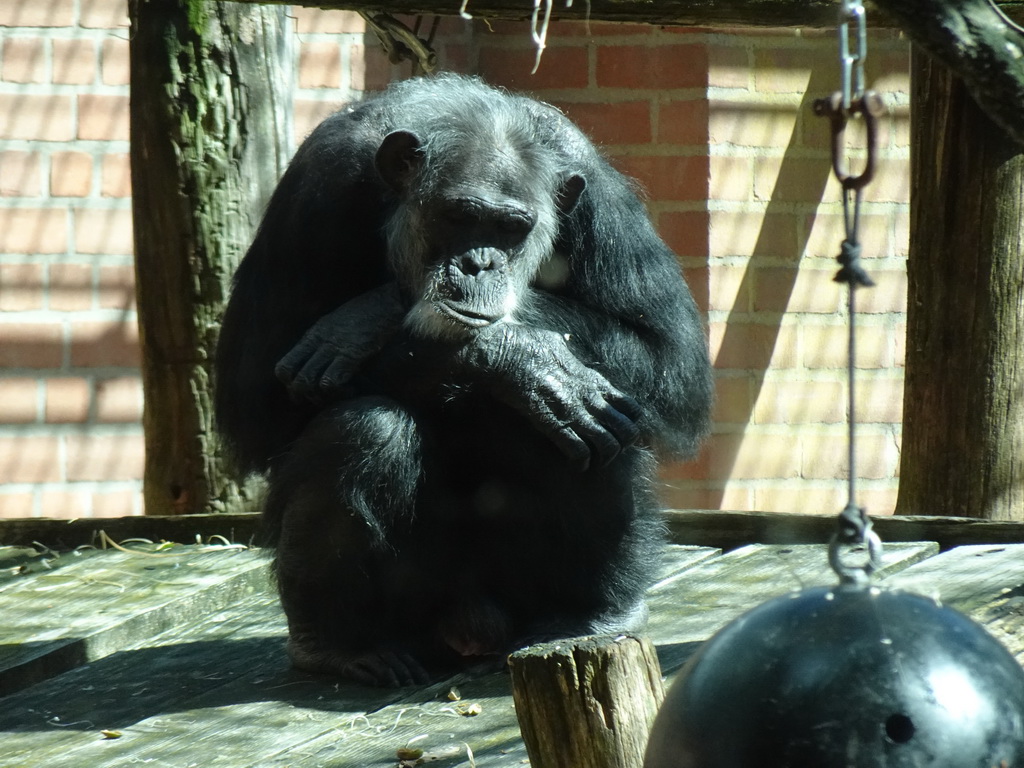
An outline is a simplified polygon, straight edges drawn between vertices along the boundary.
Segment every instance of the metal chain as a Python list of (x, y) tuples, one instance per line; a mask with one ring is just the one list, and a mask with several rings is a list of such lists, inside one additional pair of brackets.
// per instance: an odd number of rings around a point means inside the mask
[[(861, 97), (864, 92), (864, 64), (867, 54), (866, 17), (865, 9), (859, 0), (842, 0), (839, 16), (838, 28), (842, 102), (843, 108), (848, 114), (854, 100)], [(852, 32), (855, 36), (856, 53), (851, 53), (850, 38)], [(851, 23), (855, 28), (851, 31)]]
[[(843, 583), (864, 584), (880, 564), (882, 545), (865, 510), (856, 504), (856, 404), (855, 387), (856, 355), (856, 289), (875, 285), (860, 263), (859, 225), (863, 189), (875, 175), (877, 155), (877, 118), (885, 111), (880, 96), (872, 91), (865, 91), (864, 65), (867, 55), (866, 22), (864, 7), (859, 0), (841, 0), (838, 29), (841, 89), (827, 98), (814, 102), (815, 114), (829, 118), (832, 137), (831, 145), (833, 170), (842, 187), (845, 234), (838, 260), (841, 266), (834, 279), (848, 285), (848, 503), (839, 517), (837, 529), (829, 544), (829, 563)], [(846, 128), (851, 118), (861, 118), (866, 132), (867, 156), (863, 171), (858, 175), (850, 174), (846, 158)], [(843, 555), (854, 548), (866, 549), (867, 559), (862, 563), (852, 564), (845, 561)], [(855, 44), (851, 50), (851, 35)]]

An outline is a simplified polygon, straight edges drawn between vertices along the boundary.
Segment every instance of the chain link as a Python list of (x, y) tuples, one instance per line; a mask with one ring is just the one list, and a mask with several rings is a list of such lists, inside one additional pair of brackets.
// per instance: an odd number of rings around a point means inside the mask
[[(841, 80), (842, 106), (845, 113), (849, 112), (852, 104), (863, 96), (865, 87), (864, 64), (867, 54), (866, 15), (864, 7), (859, 0), (842, 0), (839, 15), (838, 33)], [(853, 35), (854, 51), (851, 53), (851, 35)]]
[[(841, 88), (829, 97), (814, 102), (814, 113), (829, 119), (832, 139), (831, 145), (833, 170), (841, 186), (846, 235), (838, 259), (841, 266), (834, 280), (848, 284), (849, 329), (848, 338), (848, 504), (839, 517), (837, 531), (829, 546), (829, 562), (843, 583), (864, 585), (880, 565), (882, 545), (864, 509), (856, 504), (856, 375), (856, 292), (858, 288), (875, 285), (860, 263), (859, 228), (863, 188), (873, 179), (876, 168), (877, 138), (877, 118), (884, 113), (884, 106), (878, 93), (865, 90), (864, 64), (867, 56), (866, 22), (865, 11), (860, 0), (841, 0), (838, 29)], [(855, 174), (848, 169), (846, 127), (854, 119), (862, 123), (866, 134), (867, 156), (861, 173)], [(866, 550), (866, 559), (858, 563), (849, 563), (843, 555), (861, 549)]]

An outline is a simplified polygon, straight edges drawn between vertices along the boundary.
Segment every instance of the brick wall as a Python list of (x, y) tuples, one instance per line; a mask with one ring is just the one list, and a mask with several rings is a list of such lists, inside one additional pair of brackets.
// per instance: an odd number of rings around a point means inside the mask
[[(836, 88), (836, 69), (833, 37), (788, 31), (748, 33), (605, 24), (554, 24), (537, 74), (527, 25), (444, 19), (435, 40), (442, 66), (535, 94), (560, 106), (601, 144), (614, 163), (643, 182), (657, 227), (676, 251), (707, 316), (719, 387), (714, 434), (697, 462), (663, 469), (667, 503), (676, 506), (739, 508), (834, 513), (844, 502), (845, 442), (843, 293), (830, 281), (842, 228), (836, 186), (829, 178), (826, 126), (810, 115), (809, 101)], [(127, 119), (127, 24), (122, 0), (8, 0), (0, 5), (0, 516), (94, 516), (140, 513), (141, 409), (132, 276)], [(868, 193), (863, 240), (879, 288), (862, 294), (861, 386), (863, 500), (872, 512), (887, 512), (894, 506), (900, 430), (907, 224), (907, 49), (892, 35), (877, 32), (870, 40), (871, 77), (898, 109), (885, 125), (882, 175)], [(329, 111), (410, 72), (409, 64), (391, 65), (355, 14), (295, 9), (299, 72), (295, 96), (295, 131), (299, 140)]]

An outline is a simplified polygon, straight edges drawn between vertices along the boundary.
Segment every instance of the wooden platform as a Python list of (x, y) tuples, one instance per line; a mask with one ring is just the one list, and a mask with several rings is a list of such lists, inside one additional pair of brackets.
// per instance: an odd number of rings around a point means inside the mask
[[(412, 766), (418, 756), (428, 765), (499, 768), (527, 765), (505, 672), (451, 680), (425, 688), (373, 690), (294, 672), (284, 657), (285, 622), (267, 578), (267, 556), (256, 549), (178, 545), (135, 552), (89, 550), (52, 559), (18, 546), (0, 550), (0, 766), (43, 768), (69, 766), (266, 767)], [(660, 581), (650, 590), (651, 634), (666, 674), (674, 673), (701, 642), (734, 617), (765, 600), (805, 586), (834, 583), (822, 544), (750, 544), (724, 553), (713, 547), (671, 544), (664, 549)], [(1024, 544), (981, 544), (955, 547), (941, 553), (935, 542), (905, 542), (886, 544), (881, 583), (935, 595), (981, 622), (1021, 658), (1024, 644)]]

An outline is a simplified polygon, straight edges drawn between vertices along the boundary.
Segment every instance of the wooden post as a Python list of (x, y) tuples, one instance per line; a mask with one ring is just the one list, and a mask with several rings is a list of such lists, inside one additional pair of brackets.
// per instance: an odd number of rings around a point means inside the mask
[(651, 725), (664, 697), (661, 673), (655, 649), (648, 640), (631, 636), (577, 638), (531, 646), (512, 655), (510, 661), (515, 707), (532, 768), (641, 768)]
[(959, 78), (915, 48), (912, 59), (912, 167), (907, 350), (901, 473), (897, 512), (901, 514), (952, 515), (999, 520), (1024, 520), (1024, 152), (980, 110)]
[(248, 245), (266, 201), (290, 155), (292, 72), (287, 8), (193, 0), (130, 0), (131, 152), (137, 293), (142, 346), (146, 451), (144, 495), (146, 514), (241, 511), (251, 506), (247, 493), (231, 480), (213, 428), (211, 370), (219, 322), (235, 266)]

